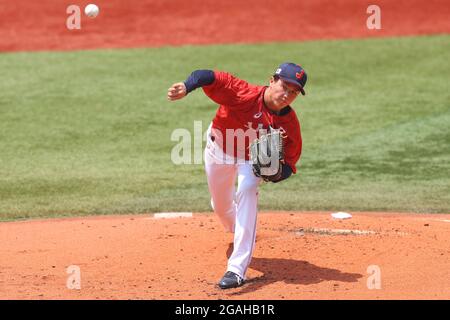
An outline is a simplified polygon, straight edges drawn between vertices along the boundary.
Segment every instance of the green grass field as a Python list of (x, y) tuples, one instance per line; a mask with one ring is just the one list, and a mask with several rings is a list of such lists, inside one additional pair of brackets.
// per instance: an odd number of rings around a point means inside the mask
[(293, 103), (301, 121), (304, 146), (297, 175), (282, 183), (261, 186), (260, 210), (299, 210), (437, 212), (450, 213), (450, 67), (448, 61), (450, 36), (443, 36), (249, 45), (194, 46), (146, 49), (67, 52), (16, 53), (0, 54), (0, 220), (98, 214), (145, 213), (163, 211), (210, 211), (206, 179), (202, 165), (175, 165), (170, 161), (171, 150), (178, 143), (169, 139), (176, 128), (185, 128), (193, 132), (193, 121), (202, 121), (205, 131), (217, 108), (200, 90), (175, 103), (166, 101), (166, 89), (174, 82), (184, 80), (193, 69), (204, 68), (226, 70), (254, 83), (265, 84), (277, 65), (284, 61), (294, 61), (303, 65), (308, 73), (307, 95)]

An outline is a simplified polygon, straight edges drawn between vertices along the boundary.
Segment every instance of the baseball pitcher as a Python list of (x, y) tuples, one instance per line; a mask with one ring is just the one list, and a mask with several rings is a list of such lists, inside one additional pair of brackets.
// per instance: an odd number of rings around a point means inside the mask
[(307, 74), (301, 66), (293, 63), (282, 63), (271, 77), (268, 86), (253, 85), (226, 72), (207, 70), (195, 70), (185, 81), (173, 84), (168, 90), (168, 100), (173, 101), (183, 98), (192, 91), (200, 87), (209, 98), (219, 105), (215, 116), (207, 131), (207, 143), (204, 154), (205, 167), (212, 207), (227, 231), (234, 233), (234, 245), (225, 274), (217, 285), (223, 289), (238, 287), (244, 284), (246, 272), (251, 260), (255, 244), (258, 206), (258, 187), (261, 182), (266, 181), (277, 183), (296, 173), (296, 164), (300, 157), (302, 148), (302, 141), (299, 120), (290, 105), (300, 94), (305, 95), (304, 89), (307, 79)]

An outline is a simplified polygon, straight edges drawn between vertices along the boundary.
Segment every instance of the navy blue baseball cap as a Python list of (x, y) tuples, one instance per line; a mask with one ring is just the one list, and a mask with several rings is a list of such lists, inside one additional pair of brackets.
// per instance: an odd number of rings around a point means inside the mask
[(307, 75), (305, 71), (302, 67), (298, 65), (293, 63), (288, 62), (280, 65), (275, 72), (274, 76), (278, 76), (284, 81), (294, 84), (298, 86), (302, 94), (305, 95), (304, 87), (306, 84), (307, 79)]

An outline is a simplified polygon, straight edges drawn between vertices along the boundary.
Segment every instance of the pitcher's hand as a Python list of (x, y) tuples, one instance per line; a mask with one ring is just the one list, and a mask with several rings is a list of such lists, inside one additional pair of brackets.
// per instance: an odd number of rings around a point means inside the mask
[(171, 101), (178, 100), (186, 96), (187, 92), (186, 91), (186, 87), (184, 83), (183, 82), (179, 82), (172, 85), (168, 90), (167, 98)]

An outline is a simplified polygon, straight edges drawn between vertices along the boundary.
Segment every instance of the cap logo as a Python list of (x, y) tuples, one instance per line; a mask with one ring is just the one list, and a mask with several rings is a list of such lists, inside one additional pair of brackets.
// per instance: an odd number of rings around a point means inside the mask
[(280, 74), (282, 70), (280, 69), (282, 68), (278, 68), (275, 73), (276, 74)]
[(299, 74), (297, 71), (296, 76), (296, 78), (300, 80), (301, 80), (304, 74), (304, 70), (302, 70)]

